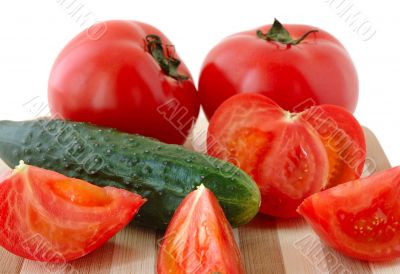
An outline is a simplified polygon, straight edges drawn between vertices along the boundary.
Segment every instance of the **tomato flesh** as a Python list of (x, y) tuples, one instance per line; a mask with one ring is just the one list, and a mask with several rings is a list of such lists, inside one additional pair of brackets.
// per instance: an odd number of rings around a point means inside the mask
[(400, 167), (396, 167), (375, 174), (369, 177), (342, 184), (309, 197), (299, 206), (298, 211), (311, 225), (316, 232), (326, 243), (344, 254), (358, 259), (372, 261), (380, 261), (394, 259), (400, 257), (400, 201), (399, 197), (400, 191)]
[(310, 134), (307, 128), (300, 124), (285, 124), (273, 145), (270, 151), (259, 163), (257, 176), (254, 177), (260, 188), (261, 193), (266, 193), (265, 202), (261, 204), (260, 211), (269, 214), (280, 217), (293, 217), (298, 216), (296, 212), (298, 205), (302, 202), (304, 198), (320, 190), (327, 178), (327, 161), (325, 151), (314, 134)]
[(279, 217), (290, 217), (297, 216), (296, 209), (305, 197), (320, 190), (326, 183), (328, 176), (328, 158), (323, 144), (314, 128), (297, 115), (293, 115), (280, 108), (277, 104), (265, 97), (257, 94), (241, 94), (228, 99), (216, 112), (210, 122), (207, 140), (208, 153), (212, 156), (217, 157), (235, 164), (253, 177), (260, 189), (262, 200), (260, 212)]
[(89, 184), (81, 180), (75, 179), (70, 179), (65, 181), (57, 181), (51, 182), (50, 186), (56, 195), (57, 194), (59, 196), (76, 204), (86, 206), (104, 206), (112, 202), (111, 199), (105, 190), (94, 185)]
[(216, 273), (225, 274), (241, 274), (245, 272), (241, 260), (239, 250), (234, 238), (232, 230), (216, 198), (212, 192), (201, 185), (198, 189), (190, 193), (182, 202), (176, 211), (169, 225), (161, 244), (158, 256), (157, 267), (157, 274), (171, 273), (178, 274), (193, 273), (200, 274)]
[(9, 251), (19, 256), (33, 260), (51, 262), (65, 262), (79, 258), (98, 248), (130, 222), (145, 200), (138, 195), (124, 190), (111, 187), (100, 188), (81, 180), (69, 178), (56, 172), (22, 164), (0, 183), (0, 245)]
[(327, 152), (329, 163), (329, 178), (325, 189), (351, 180), (357, 179), (361, 176), (366, 156), (366, 145), (363, 131), (360, 125), (353, 115), (341, 107), (330, 105), (315, 106), (300, 114), (301, 118), (313, 126), (319, 134)]
[[(238, 130), (234, 135), (232, 139), (234, 139), (227, 142), (227, 147), (231, 159), (236, 159), (238, 164), (245, 172), (254, 176), (255, 174), (257, 164), (263, 156), (268, 150), (270, 146), (272, 139), (272, 134), (268, 132), (264, 132), (255, 128), (245, 128)], [(247, 144), (253, 144), (250, 146)]]

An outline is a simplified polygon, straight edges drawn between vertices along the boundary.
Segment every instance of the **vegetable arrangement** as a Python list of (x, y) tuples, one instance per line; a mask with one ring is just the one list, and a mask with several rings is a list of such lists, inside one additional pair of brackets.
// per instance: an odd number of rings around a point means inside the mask
[[(157, 273), (187, 273), (195, 269), (198, 273), (245, 273), (238, 249), (231, 228), (249, 223), (258, 213), (285, 218), (304, 217), (326, 243), (349, 256), (363, 260), (378, 261), (399, 258), (398, 214), (400, 183), (400, 169), (396, 168), (359, 180), (366, 157), (366, 147), (362, 128), (352, 114), (358, 99), (358, 82), (355, 69), (346, 50), (333, 36), (323, 30), (301, 25), (283, 25), (276, 20), (274, 24), (228, 37), (210, 52), (205, 61), (199, 78), (199, 95), (188, 70), (165, 35), (151, 26), (138, 21), (107, 21), (107, 32), (97, 40), (92, 40), (83, 32), (73, 39), (58, 56), (50, 75), (48, 93), (52, 117), (21, 122), (0, 121), (0, 158), (12, 167), (23, 161), (13, 172), (0, 177), (0, 245), (16, 255), (37, 261), (63, 262), (79, 258), (95, 250), (130, 222), (137, 212), (134, 223), (152, 228), (167, 229), (158, 254)], [(207, 155), (187, 150), (180, 145), (185, 141), (198, 115), (200, 102), (210, 122), (207, 137)], [(34, 254), (29, 245), (37, 242), (36, 236), (52, 246), (49, 254)], [(184, 259), (191, 254), (196, 254), (191, 260)]]

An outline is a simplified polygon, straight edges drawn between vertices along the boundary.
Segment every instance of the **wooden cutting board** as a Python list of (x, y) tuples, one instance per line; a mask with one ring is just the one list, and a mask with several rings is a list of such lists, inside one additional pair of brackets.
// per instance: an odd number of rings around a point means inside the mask
[[(250, 224), (234, 230), (236, 239), (239, 244), (247, 274), (283, 273), (400, 273), (400, 260), (388, 263), (370, 263), (353, 260), (338, 253), (323, 244), (307, 224), (301, 219), (286, 221), (280, 221), (264, 216), (258, 216)], [(62, 264), (55, 264), (41, 263), (20, 258), (9, 253), (0, 247), (0, 273), (25, 273), (29, 274), (38, 273), (128, 273), (141, 274), (155, 274), (155, 267), (158, 243), (162, 237), (162, 233), (130, 225), (109, 241), (106, 245), (85, 257), (70, 263)], [(368, 163), (366, 173), (371, 173), (389, 168), (390, 164), (378, 141), (372, 132), (366, 128), (364, 130), (367, 142)], [(0, 171), (7, 168), (0, 160)]]

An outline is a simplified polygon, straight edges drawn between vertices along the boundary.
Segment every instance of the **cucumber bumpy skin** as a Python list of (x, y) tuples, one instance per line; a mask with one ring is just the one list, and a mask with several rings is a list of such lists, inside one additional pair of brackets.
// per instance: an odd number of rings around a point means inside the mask
[(201, 184), (212, 190), (218, 199), (231, 225), (235, 227), (248, 223), (258, 212), (260, 204), (260, 192), (254, 181), (244, 172), (230, 163), (202, 154), (187, 150), (181, 146), (165, 144), (153, 139), (133, 134), (123, 133), (113, 129), (97, 127), (86, 123), (46, 119), (17, 122), (13, 121), (0, 121), (0, 156), (10, 167), (14, 167), (21, 160), (28, 164), (56, 171), (70, 177), (79, 178), (100, 186), (113, 186), (125, 189), (139, 194), (148, 199), (133, 221), (139, 225), (162, 229), (166, 228), (174, 212), (185, 196)]

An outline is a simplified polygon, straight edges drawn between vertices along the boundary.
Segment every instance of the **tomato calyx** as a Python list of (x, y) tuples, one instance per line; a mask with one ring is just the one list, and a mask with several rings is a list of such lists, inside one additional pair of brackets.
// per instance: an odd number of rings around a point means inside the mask
[(168, 50), (175, 47), (172, 45), (166, 45), (166, 54), (165, 54), (163, 45), (160, 37), (154, 34), (150, 34), (146, 36), (146, 41), (147, 49), (154, 59), (160, 66), (163, 72), (167, 75), (177, 80), (186, 80), (190, 78), (185, 75), (178, 73), (178, 68), (182, 61), (172, 56), (175, 55)]
[(309, 34), (318, 32), (318, 30), (312, 30), (308, 31), (301, 36), (301, 37), (297, 39), (293, 39), (290, 34), (284, 26), (275, 18), (272, 26), (268, 31), (268, 32), (264, 34), (261, 30), (257, 30), (256, 33), (258, 38), (268, 41), (272, 41), (280, 43), (286, 45), (290, 46), (291, 45), (297, 45), (301, 43)]

